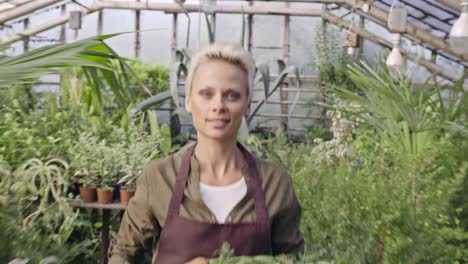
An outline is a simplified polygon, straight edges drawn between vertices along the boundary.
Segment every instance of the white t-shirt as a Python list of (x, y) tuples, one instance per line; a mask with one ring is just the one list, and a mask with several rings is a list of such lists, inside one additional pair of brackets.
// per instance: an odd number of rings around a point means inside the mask
[(224, 186), (214, 186), (205, 184), (200, 182), (200, 190), (201, 198), (206, 205), (210, 210), (216, 217), (218, 223), (224, 223), (228, 215), (232, 210), (240, 201), (245, 195), (247, 191), (246, 181), (243, 176), (240, 180), (232, 184)]

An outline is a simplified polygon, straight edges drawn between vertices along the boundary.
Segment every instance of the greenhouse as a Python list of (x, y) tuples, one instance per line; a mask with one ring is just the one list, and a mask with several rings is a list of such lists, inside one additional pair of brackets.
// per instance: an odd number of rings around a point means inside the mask
[(79, 0), (0, 0), (0, 263), (56, 263), (402, 263), (468, 263), (468, 7), (467, 0)]

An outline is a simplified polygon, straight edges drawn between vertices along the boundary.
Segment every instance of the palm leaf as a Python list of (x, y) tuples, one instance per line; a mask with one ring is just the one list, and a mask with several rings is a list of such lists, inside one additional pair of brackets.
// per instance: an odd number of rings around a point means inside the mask
[(118, 58), (113, 54), (108, 53), (109, 47), (102, 41), (116, 35), (114, 34), (110, 35), (104, 35), (86, 39), (71, 43), (47, 46), (26, 52), (17, 56), (11, 57), (4, 57), (0, 58), (0, 89), (21, 82), (30, 82), (39, 77), (45, 74), (58, 72), (60, 68), (79, 66), (85, 66), (104, 69), (111, 70), (107, 63), (110, 58)]

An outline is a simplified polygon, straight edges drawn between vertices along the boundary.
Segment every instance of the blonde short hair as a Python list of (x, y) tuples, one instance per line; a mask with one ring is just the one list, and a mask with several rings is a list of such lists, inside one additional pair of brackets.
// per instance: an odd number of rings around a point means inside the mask
[(254, 77), (255, 71), (256, 69), (255, 62), (250, 53), (240, 46), (235, 44), (214, 43), (204, 48), (194, 55), (190, 63), (185, 85), (186, 96), (188, 97), (192, 89), (192, 84), (195, 72), (200, 65), (206, 62), (216, 60), (227, 62), (237, 66), (246, 72), (248, 83), (248, 100), (250, 101), (253, 93)]

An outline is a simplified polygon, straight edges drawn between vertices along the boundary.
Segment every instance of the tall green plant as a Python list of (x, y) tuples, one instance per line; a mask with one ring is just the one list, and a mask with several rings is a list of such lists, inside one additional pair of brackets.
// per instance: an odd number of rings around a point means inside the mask
[[(80, 67), (80, 71), (74, 71), (76, 75), (69, 78), (71, 83), (62, 83), (61, 88), (64, 102), (69, 106), (71, 102), (86, 107), (91, 113), (102, 114), (106, 108), (122, 109), (122, 114), (132, 104), (136, 104), (136, 97), (134, 89), (130, 89), (130, 78), (136, 75), (124, 59), (118, 55), (103, 41), (119, 34), (112, 34), (94, 37), (71, 43), (45, 46), (13, 57), (0, 57), (0, 89), (21, 83), (32, 83), (40, 76), (51, 73), (59, 73), (66, 69), (74, 67)], [(144, 89), (146, 87), (136, 78), (132, 79)], [(78, 91), (74, 90), (81, 87)]]
[(457, 98), (452, 97), (446, 100), (441, 94), (442, 87), (435, 85), (429, 85), (430, 79), (420, 86), (416, 87), (410, 79), (403, 76), (396, 81), (388, 69), (384, 67), (378, 72), (365, 63), (364, 66), (351, 65), (348, 74), (355, 85), (357, 92), (346, 89), (340, 86), (329, 85), (329, 88), (343, 98), (352, 102), (352, 106), (340, 110), (356, 115), (365, 123), (383, 132), (392, 146), (396, 147), (399, 153), (406, 156), (410, 161), (414, 157), (420, 157), (442, 129), (450, 129), (449, 122), (459, 122), (466, 105), (465, 95), (461, 98), (458, 96), (463, 88), (463, 82), (457, 82), (451, 89), (451, 93), (457, 95)]

